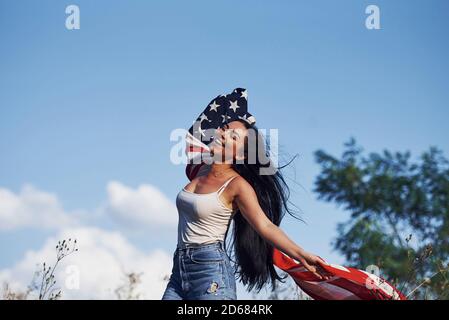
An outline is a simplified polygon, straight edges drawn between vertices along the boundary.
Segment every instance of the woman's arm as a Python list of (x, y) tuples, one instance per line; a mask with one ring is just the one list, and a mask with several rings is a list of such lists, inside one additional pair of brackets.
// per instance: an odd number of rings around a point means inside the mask
[(242, 214), (249, 223), (256, 231), (263, 238), (279, 250), (291, 257), (299, 261), (310, 271), (320, 278), (327, 278), (325, 274), (322, 270), (319, 265), (320, 262), (324, 262), (321, 258), (307, 252), (301, 247), (295, 243), (277, 226), (270, 221), (263, 211), (259, 204), (256, 193), (251, 185), (247, 181), (242, 178), (237, 185), (235, 197), (235, 201), (239, 208)]

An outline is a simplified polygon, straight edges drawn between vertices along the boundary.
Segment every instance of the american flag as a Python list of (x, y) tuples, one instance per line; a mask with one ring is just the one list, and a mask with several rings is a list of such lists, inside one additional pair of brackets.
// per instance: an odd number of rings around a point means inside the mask
[[(273, 264), (280, 269), (288, 273), (302, 290), (315, 300), (342, 300), (346, 299), (361, 300), (406, 300), (405, 296), (393, 286), (382, 278), (375, 275), (358, 269), (331, 264), (321, 265), (330, 276), (327, 280), (320, 279), (310, 272), (300, 263), (275, 248), (273, 254)], [(203, 162), (204, 155), (209, 153), (208, 145), (212, 142), (213, 134), (207, 129), (217, 129), (229, 122), (236, 120), (244, 120), (251, 125), (256, 122), (256, 118), (247, 111), (248, 91), (242, 88), (236, 88), (230, 94), (220, 95), (213, 99), (196, 119), (186, 135), (186, 153), (188, 162), (185, 172), (190, 181), (197, 176), (205, 174), (211, 167)]]
[(307, 294), (312, 298), (316, 300), (407, 300), (405, 296), (397, 289), (383, 278), (372, 273), (354, 268), (326, 263), (320, 265), (330, 277), (327, 280), (319, 278), (307, 269), (299, 262), (280, 251), (275, 248), (273, 255), (273, 264), (290, 275), (298, 286)]
[(186, 153), (188, 163), (186, 167), (186, 175), (191, 180), (199, 174), (203, 175), (210, 167), (201, 160), (209, 153), (209, 145), (212, 141), (214, 131), (228, 123), (237, 120), (242, 120), (253, 126), (256, 121), (255, 117), (248, 112), (248, 94), (246, 89), (242, 88), (236, 88), (229, 94), (222, 94), (212, 99), (190, 128), (186, 136)]

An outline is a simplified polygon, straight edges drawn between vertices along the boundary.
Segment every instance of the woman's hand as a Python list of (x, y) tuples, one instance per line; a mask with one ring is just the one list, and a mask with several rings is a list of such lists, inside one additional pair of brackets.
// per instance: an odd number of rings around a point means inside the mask
[(305, 252), (302, 252), (298, 260), (299, 261), (303, 264), (306, 269), (311, 272), (320, 279), (328, 280), (329, 279), (329, 275), (321, 266), (321, 264), (325, 264), (325, 261), (319, 257), (313, 254)]

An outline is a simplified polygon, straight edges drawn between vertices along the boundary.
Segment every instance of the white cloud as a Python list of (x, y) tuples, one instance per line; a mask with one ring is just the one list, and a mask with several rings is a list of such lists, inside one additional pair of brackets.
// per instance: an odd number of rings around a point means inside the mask
[[(42, 248), (36, 251), (27, 251), (22, 260), (13, 267), (5, 270), (0, 270), (0, 282), (9, 282), (12, 288), (23, 290), (29, 283), (38, 263), (46, 262), (53, 263), (56, 258), (55, 246), (60, 239), (77, 238), (79, 251), (65, 258), (59, 266), (56, 277), (58, 285), (62, 290), (64, 299), (112, 299), (116, 298), (114, 290), (125, 281), (124, 275), (131, 272), (142, 273), (141, 282), (137, 289), (143, 299), (160, 299), (166, 286), (165, 276), (170, 275), (172, 264), (172, 255), (160, 249), (154, 250), (150, 253), (144, 253), (133, 246), (118, 232), (107, 231), (92, 227), (68, 228), (60, 232), (57, 236), (48, 238)], [(70, 266), (79, 270), (79, 289), (71, 289), (65, 285), (76, 275)]]
[(69, 214), (65, 213), (56, 196), (47, 192), (40, 191), (30, 185), (25, 185), (18, 194), (16, 194), (4, 188), (0, 188), (0, 230), (10, 230), (25, 227), (30, 227), (51, 229), (55, 229), (75, 224), (75, 220)]
[(107, 184), (107, 198), (105, 204), (94, 210), (78, 210), (71, 212), (65, 212), (56, 195), (45, 191), (40, 190), (29, 184), (23, 186), (18, 194), (4, 188), (0, 188), (0, 232), (6, 230), (13, 230), (21, 228), (33, 228), (57, 230), (70, 226), (93, 223), (100, 217), (107, 219), (111, 217), (120, 222), (121, 227), (129, 227), (143, 229), (163, 227), (174, 228), (177, 224), (178, 216), (176, 207), (173, 202), (154, 186), (147, 184), (143, 184), (134, 189), (116, 181), (112, 181)]
[[(140, 285), (138, 289), (144, 299), (160, 299), (167, 283), (163, 278), (171, 273), (172, 261), (172, 254), (157, 248), (149, 252), (144, 252), (130, 243), (121, 232), (104, 230), (94, 225), (99, 223), (98, 217), (107, 219), (116, 218), (121, 222), (117, 227), (123, 232), (123, 226), (138, 225), (141, 229), (157, 227), (151, 236), (162, 237), (157, 231), (168, 233), (158, 227), (165, 226), (171, 228), (177, 224), (177, 213), (175, 205), (155, 187), (150, 185), (142, 185), (134, 189), (115, 181), (108, 183), (106, 204), (94, 210), (79, 210), (71, 212), (65, 212), (56, 195), (38, 189), (26, 184), (18, 194), (0, 187), (0, 231), (12, 231), (22, 228), (55, 230), (56, 234), (48, 238), (39, 250), (26, 252), (21, 260), (16, 264), (0, 271), (0, 284), (5, 281), (13, 288), (23, 291), (29, 285), (38, 263), (46, 262), (51, 264), (56, 258), (56, 245), (59, 239), (77, 238), (79, 251), (64, 259), (58, 269), (57, 281), (66, 299), (103, 299), (116, 297), (114, 290), (126, 281), (125, 273), (142, 273)], [(73, 270), (66, 268), (72, 265), (80, 272), (80, 290), (72, 290), (66, 287), (66, 280), (74, 277)], [(72, 272), (66, 275), (66, 271)]]
[(121, 222), (133, 227), (144, 227), (165, 226), (172, 227), (177, 225), (178, 217), (176, 206), (160, 191), (154, 186), (147, 184), (143, 184), (134, 189), (128, 187), (116, 181), (110, 181), (107, 186), (108, 201), (105, 209), (107, 214), (109, 214)]

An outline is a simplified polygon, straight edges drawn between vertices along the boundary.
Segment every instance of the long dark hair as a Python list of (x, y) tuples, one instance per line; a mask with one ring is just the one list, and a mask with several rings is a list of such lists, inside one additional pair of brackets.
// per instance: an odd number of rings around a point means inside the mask
[[(255, 125), (250, 125), (242, 120), (249, 132), (252, 130), (256, 137), (255, 146), (257, 155), (253, 161), (248, 161), (248, 151), (250, 147), (247, 139), (245, 139), (245, 162), (232, 164), (233, 169), (239, 173), (254, 189), (261, 207), (266, 215), (273, 224), (279, 226), (286, 212), (298, 219), (288, 205), (290, 194), (290, 190), (280, 170), (292, 162), (294, 158), (284, 166), (275, 168), (270, 156), (270, 147), (259, 130)], [(238, 209), (233, 218), (232, 245), (235, 253), (229, 255), (234, 262), (235, 272), (238, 276), (238, 278), (247, 288), (248, 293), (255, 288), (259, 292), (267, 284), (271, 282), (272, 290), (275, 290), (275, 280), (283, 281), (287, 276), (281, 277), (276, 271), (273, 264), (273, 246), (261, 237), (249, 223)], [(268, 169), (271, 167), (273, 174), (260, 174), (263, 168)]]

